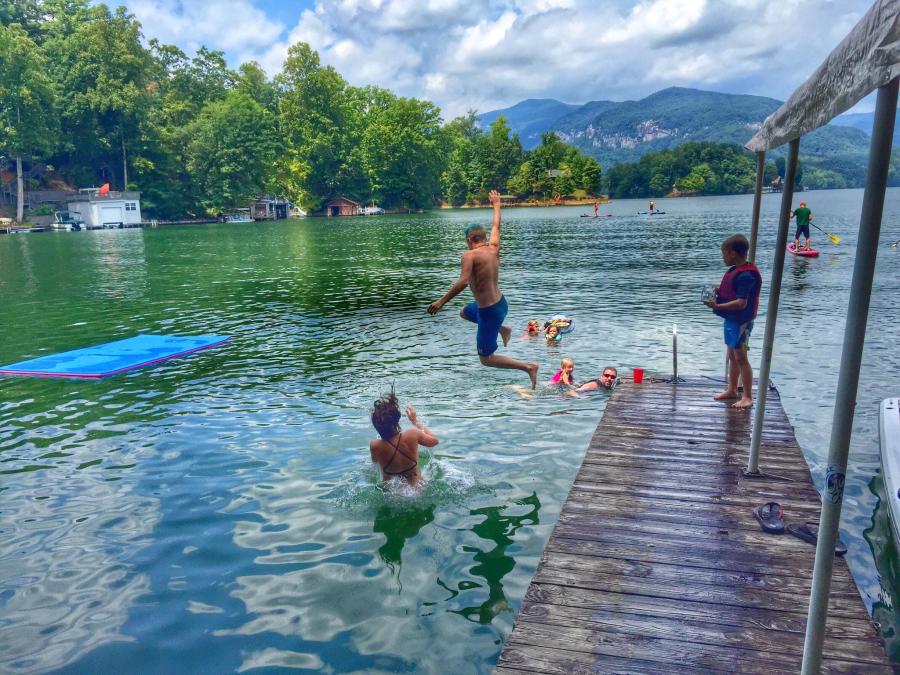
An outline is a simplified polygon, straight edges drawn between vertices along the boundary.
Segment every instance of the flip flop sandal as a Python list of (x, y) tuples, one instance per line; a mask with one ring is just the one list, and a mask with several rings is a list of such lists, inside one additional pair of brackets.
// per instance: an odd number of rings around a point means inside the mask
[(776, 502), (769, 502), (765, 504), (754, 508), (753, 512), (760, 524), (763, 531), (772, 534), (783, 534), (785, 527), (783, 517), (783, 510), (780, 504)]
[[(815, 523), (808, 522), (802, 524), (792, 523), (787, 526), (788, 532), (794, 536), (813, 545), (817, 545), (819, 526)], [(839, 540), (835, 546), (835, 555), (842, 556), (846, 554), (848, 550), (844, 543)]]

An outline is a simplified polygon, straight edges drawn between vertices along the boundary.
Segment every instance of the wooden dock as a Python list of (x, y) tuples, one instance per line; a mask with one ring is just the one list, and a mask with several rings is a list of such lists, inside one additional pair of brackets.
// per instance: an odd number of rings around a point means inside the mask
[[(753, 414), (711, 400), (723, 383), (707, 378), (691, 378), (683, 383), (623, 383), (613, 394), (597, 428), (499, 660), (496, 673), (665, 673), (742, 672), (797, 673), (800, 669), (815, 547), (790, 535), (763, 534), (750, 509), (774, 500), (784, 507), (786, 523), (818, 520), (820, 499), (776, 390), (769, 389), (760, 465), (769, 478), (744, 478)], [(894, 672), (844, 560), (835, 560), (822, 672)]]

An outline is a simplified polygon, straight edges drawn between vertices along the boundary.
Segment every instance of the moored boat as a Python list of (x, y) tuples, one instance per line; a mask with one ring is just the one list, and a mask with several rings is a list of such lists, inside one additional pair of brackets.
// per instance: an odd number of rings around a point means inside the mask
[(890, 518), (896, 546), (900, 547), (900, 398), (887, 398), (882, 401), (880, 407), (880, 431), (882, 475), (889, 508)]

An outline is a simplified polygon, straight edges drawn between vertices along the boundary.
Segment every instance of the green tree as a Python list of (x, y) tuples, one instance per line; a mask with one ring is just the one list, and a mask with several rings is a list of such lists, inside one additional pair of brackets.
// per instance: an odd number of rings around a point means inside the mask
[(273, 116), (246, 93), (230, 92), (223, 101), (209, 103), (188, 130), (187, 167), (199, 194), (201, 203), (208, 213), (213, 213), (245, 203), (264, 190), (270, 180), (277, 147), (277, 142)]
[(489, 132), (480, 136), (478, 145), (479, 153), (479, 164), (483, 171), (479, 188), (490, 190), (495, 188), (499, 189), (506, 185), (510, 177), (515, 173), (523, 158), (523, 150), (517, 134), (512, 135), (504, 117), (500, 116), (490, 124)]
[(366, 172), (372, 187), (373, 196), (386, 207), (401, 206), (411, 208), (421, 208), (433, 206), (440, 192), (440, 178), (445, 139), (440, 128), (440, 110), (429, 102), (413, 99), (397, 98), (385, 109), (379, 112), (364, 131), (361, 144)]
[(588, 194), (595, 195), (599, 194), (601, 190), (602, 180), (602, 169), (600, 163), (594, 159), (589, 157), (585, 157), (581, 167), (580, 176), (578, 182), (580, 187), (585, 190)]
[(291, 46), (282, 72), (275, 80), (282, 94), (278, 106), (278, 122), (287, 150), (279, 159), (279, 181), (293, 200), (313, 208), (318, 208), (324, 200), (342, 194), (348, 183), (349, 160), (352, 150), (360, 142), (360, 130), (350, 105), (351, 101), (345, 80), (331, 67), (322, 67), (317, 53), (308, 44), (300, 42)]
[[(51, 75), (63, 93), (60, 114), (65, 150), (71, 167), (79, 167), (77, 178), (90, 179), (120, 176), (119, 184), (125, 189), (128, 181), (128, 140), (135, 137), (149, 107), (148, 74), (153, 69), (150, 55), (141, 44), (140, 24), (121, 6), (113, 14), (102, 4), (83, 11), (70, 33), (66, 27), (59, 28), (45, 43)], [(121, 166), (121, 173), (114, 167)]]
[(254, 61), (241, 64), (234, 86), (235, 90), (248, 95), (267, 110), (274, 114), (277, 109), (277, 99), (278, 93), (276, 88), (259, 65)]
[(34, 152), (47, 154), (53, 149), (57, 131), (54, 115), (54, 94), (51, 81), (46, 74), (46, 63), (37, 46), (19, 25), (0, 26), (0, 151), (9, 153), (15, 159), (17, 180), (17, 199), (16, 220), (22, 222), (24, 214), (24, 190), (22, 166), (23, 156), (30, 155)]

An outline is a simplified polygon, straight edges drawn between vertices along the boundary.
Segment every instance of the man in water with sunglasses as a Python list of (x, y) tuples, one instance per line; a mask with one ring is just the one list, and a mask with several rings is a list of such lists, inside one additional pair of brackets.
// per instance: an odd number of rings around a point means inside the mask
[(578, 387), (577, 392), (596, 390), (601, 388), (606, 389), (612, 389), (617, 382), (617, 368), (608, 366), (603, 369), (602, 374), (599, 378), (589, 381)]
[(462, 256), (460, 277), (442, 298), (430, 304), (427, 311), (432, 316), (468, 285), (475, 299), (461, 310), (460, 317), (477, 324), (476, 344), (481, 363), (486, 366), (507, 369), (517, 369), (528, 373), (533, 390), (536, 386), (538, 363), (526, 362), (495, 354), (498, 347), (497, 340), (499, 334), (506, 347), (513, 329), (503, 325), (508, 309), (508, 303), (500, 291), (498, 282), (500, 265), (501, 201), (499, 193), (491, 189), (490, 198), (493, 209), (493, 227), (489, 241), (483, 226), (471, 225), (465, 231), (468, 249)]

